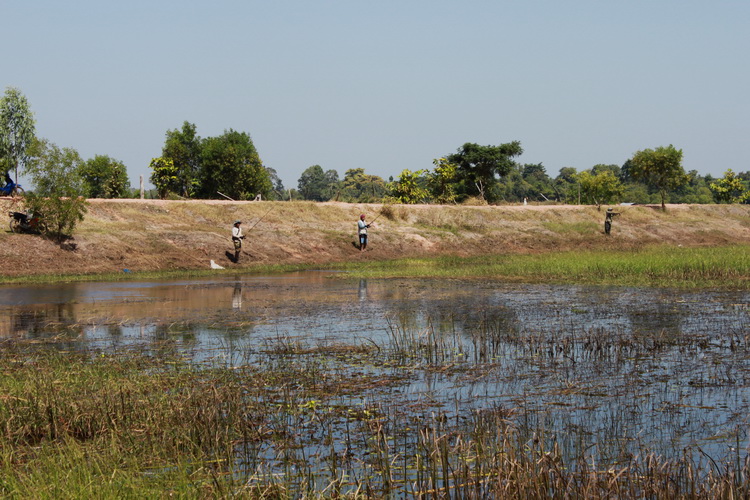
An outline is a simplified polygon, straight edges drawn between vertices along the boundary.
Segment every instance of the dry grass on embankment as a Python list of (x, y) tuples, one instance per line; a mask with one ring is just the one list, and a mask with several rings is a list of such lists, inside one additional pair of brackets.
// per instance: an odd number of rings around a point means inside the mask
[[(615, 219), (610, 237), (603, 234), (604, 209), (588, 206), (544, 205), (467, 206), (401, 205), (292, 202), (171, 201), (151, 200), (90, 200), (89, 213), (76, 230), (73, 239), (61, 245), (38, 236), (0, 231), (0, 257), (3, 275), (70, 274), (158, 270), (207, 269), (211, 260), (225, 267), (248, 268), (278, 264), (325, 264), (356, 260), (382, 260), (418, 256), (544, 253), (565, 250), (605, 250), (638, 248), (662, 243), (685, 246), (717, 246), (750, 242), (750, 205), (669, 205), (666, 212), (655, 206), (615, 207), (623, 213)], [(243, 220), (246, 237), (240, 264), (229, 261), (231, 224), (237, 219)], [(356, 222), (360, 213), (366, 213), (369, 222), (378, 217), (371, 231), (368, 252), (360, 253), (355, 246)], [(3, 214), (18, 207), (17, 201), (0, 199)]]

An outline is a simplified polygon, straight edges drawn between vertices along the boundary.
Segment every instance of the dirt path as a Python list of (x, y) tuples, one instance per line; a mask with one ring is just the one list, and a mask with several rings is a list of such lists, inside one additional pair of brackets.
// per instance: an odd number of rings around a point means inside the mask
[[(4, 275), (60, 274), (179, 269), (208, 269), (212, 259), (221, 266), (242, 268), (260, 265), (292, 263), (327, 263), (358, 259), (391, 259), (400, 257), (451, 254), (467, 256), (494, 253), (537, 253), (581, 249), (627, 249), (662, 243), (686, 246), (707, 246), (750, 242), (750, 205), (670, 205), (665, 212), (650, 206), (614, 207), (623, 214), (615, 219), (610, 237), (603, 235), (604, 211), (588, 206), (543, 205), (473, 206), (396, 205), (295, 202), (265, 202), (126, 200), (91, 200), (89, 212), (68, 243), (60, 245), (35, 235), (13, 234), (6, 229), (0, 232), (0, 259)], [(242, 219), (247, 237), (239, 265), (228, 258), (232, 249), (230, 234), (232, 221)], [(356, 247), (356, 222), (360, 213), (366, 213), (369, 220), (377, 219), (371, 231), (368, 252), (360, 253)], [(0, 198), (0, 206), (5, 214), (19, 206), (13, 200)]]

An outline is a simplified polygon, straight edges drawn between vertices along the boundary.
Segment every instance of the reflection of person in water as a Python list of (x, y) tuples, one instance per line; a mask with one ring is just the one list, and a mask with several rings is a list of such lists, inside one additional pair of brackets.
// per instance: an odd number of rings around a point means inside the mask
[(232, 295), (232, 309), (242, 309), (242, 289), (240, 283), (235, 283), (234, 289)]
[(359, 284), (358, 295), (359, 301), (365, 301), (367, 298), (367, 281), (363, 279), (360, 279)]

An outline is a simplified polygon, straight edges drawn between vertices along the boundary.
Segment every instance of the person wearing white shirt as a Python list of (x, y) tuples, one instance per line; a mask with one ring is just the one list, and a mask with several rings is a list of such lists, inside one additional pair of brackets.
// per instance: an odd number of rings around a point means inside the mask
[(241, 248), (244, 237), (241, 227), (240, 227), (242, 222), (238, 219), (234, 224), (232, 230), (232, 240), (234, 245), (235, 253), (234, 259), (235, 263), (238, 262)]
[(364, 251), (367, 246), (367, 229), (371, 226), (365, 222), (365, 214), (362, 214), (358, 223), (358, 232), (360, 244), (360, 251)]

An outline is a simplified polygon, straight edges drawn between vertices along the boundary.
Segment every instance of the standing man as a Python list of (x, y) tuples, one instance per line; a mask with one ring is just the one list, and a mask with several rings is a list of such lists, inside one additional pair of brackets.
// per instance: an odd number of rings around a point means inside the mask
[(612, 222), (614, 216), (620, 215), (620, 213), (616, 212), (615, 213), (611, 207), (607, 209), (605, 217), (605, 221), (604, 226), (606, 235), (609, 235), (611, 230)]
[(239, 259), (242, 242), (244, 235), (242, 234), (242, 230), (240, 226), (242, 222), (238, 219), (234, 224), (232, 230), (232, 240), (234, 245), (235, 253), (234, 261), (237, 263)]
[(358, 223), (358, 232), (360, 244), (360, 252), (364, 251), (367, 246), (367, 229), (371, 226), (365, 223), (365, 214), (361, 214)]

